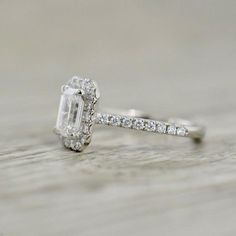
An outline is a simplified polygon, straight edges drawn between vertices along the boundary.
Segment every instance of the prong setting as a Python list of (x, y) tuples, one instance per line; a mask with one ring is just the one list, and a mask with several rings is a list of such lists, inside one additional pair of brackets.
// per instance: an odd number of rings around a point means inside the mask
[(78, 95), (83, 96), (85, 94), (84, 90), (80, 89), (78, 89), (75, 91), (75, 95)]

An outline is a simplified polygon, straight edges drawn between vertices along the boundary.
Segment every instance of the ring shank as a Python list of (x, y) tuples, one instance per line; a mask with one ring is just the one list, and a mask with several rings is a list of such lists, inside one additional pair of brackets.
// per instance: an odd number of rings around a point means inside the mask
[(118, 112), (113, 110), (108, 113), (97, 113), (96, 118), (96, 124), (112, 126), (139, 130), (175, 136), (186, 137), (192, 138), (195, 141), (200, 141), (204, 138), (205, 134), (205, 127), (195, 124), (189, 121), (177, 118), (165, 119), (154, 119), (149, 115), (141, 111), (132, 109), (130, 110), (119, 110)]

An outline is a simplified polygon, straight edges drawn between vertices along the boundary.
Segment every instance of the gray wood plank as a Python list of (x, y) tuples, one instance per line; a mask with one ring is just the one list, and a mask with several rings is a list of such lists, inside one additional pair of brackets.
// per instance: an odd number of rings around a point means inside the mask
[[(235, 1), (178, 1), (174, 2), (158, 1), (90, 1), (4, 1), (0, 2), (0, 33), (1, 37), (0, 70), (0, 124), (1, 129), (0, 142), (0, 235), (78, 235), (82, 236), (103, 235), (195, 235), (234, 236), (236, 232), (235, 220), (236, 216), (236, 93), (235, 41), (236, 37), (235, 22)], [(147, 134), (115, 128), (97, 128), (90, 146), (82, 155), (63, 149), (52, 132), (56, 117), (60, 91), (60, 85), (74, 74), (80, 73), (98, 81), (102, 95), (100, 107), (133, 108), (142, 109), (159, 117), (174, 116), (198, 120), (207, 126), (208, 132), (204, 142), (197, 145), (186, 139)]]

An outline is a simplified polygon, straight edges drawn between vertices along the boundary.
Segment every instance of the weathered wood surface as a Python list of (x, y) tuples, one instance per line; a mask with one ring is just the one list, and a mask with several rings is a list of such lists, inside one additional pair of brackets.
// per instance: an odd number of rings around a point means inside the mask
[[(91, 1), (0, 1), (0, 33), (1, 37), (0, 70), (0, 122), (1, 126), (0, 153), (0, 235), (90, 235), (217, 235), (236, 236), (236, 98), (235, 89), (236, 85), (235, 48), (236, 35), (235, 24), (235, 1)], [(188, 140), (121, 130), (113, 128), (97, 129), (91, 145), (83, 154), (74, 153), (61, 148), (52, 132), (57, 112), (60, 85), (72, 75), (79, 72), (98, 81), (102, 94), (101, 107), (134, 108), (144, 109), (161, 117), (171, 115), (197, 119), (205, 123), (208, 128), (207, 136), (203, 144), (197, 145)]]

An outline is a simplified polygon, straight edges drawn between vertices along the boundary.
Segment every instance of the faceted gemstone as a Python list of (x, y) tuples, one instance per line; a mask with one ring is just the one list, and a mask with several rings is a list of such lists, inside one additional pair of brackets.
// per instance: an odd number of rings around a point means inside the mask
[(82, 118), (83, 111), (84, 107), (84, 102), (82, 96), (77, 94), (77, 90), (72, 88), (67, 88), (64, 92), (61, 97), (61, 98), (58, 115), (57, 122), (56, 126), (57, 130), (61, 131), (62, 133), (66, 131), (70, 133), (78, 132), (80, 129)]
[(152, 131), (152, 132), (156, 130), (156, 123), (153, 121), (147, 121), (145, 125), (145, 129), (148, 131)]
[(142, 129), (146, 126), (144, 126), (144, 121), (141, 119), (135, 119), (133, 127), (135, 129), (141, 130)]
[(77, 76), (76, 76), (72, 77), (72, 78), (69, 83), (69, 86), (72, 88), (76, 88), (74, 89), (78, 88), (81, 88), (84, 82), (84, 79)]
[(91, 117), (90, 113), (86, 112), (85, 112), (83, 116), (84, 121), (87, 123), (91, 122)]
[(111, 116), (111, 118), (109, 124), (115, 126), (119, 126), (121, 121), (120, 122), (120, 117), (116, 116)]
[(103, 114), (100, 121), (101, 121), (101, 124), (108, 124), (109, 122), (109, 116), (105, 114)]
[(90, 132), (91, 131), (89, 126), (85, 125), (83, 128), (83, 133), (85, 134), (89, 134)]
[(75, 141), (73, 142), (72, 143), (70, 147), (71, 149), (75, 151), (79, 151), (80, 150), (82, 146), (80, 142)]
[(171, 135), (175, 135), (176, 133), (176, 127), (171, 125), (172, 126), (168, 126), (167, 131), (167, 133)]
[(65, 139), (64, 142), (65, 147), (70, 148), (72, 141), (68, 139)]
[(185, 127), (179, 127), (177, 130), (177, 135), (182, 136), (186, 136), (187, 135), (187, 131)]
[(160, 133), (165, 133), (166, 131), (166, 125), (163, 123), (159, 123), (157, 126), (157, 132)]
[(132, 126), (132, 122), (133, 120), (131, 118), (127, 117), (123, 119), (122, 122), (122, 126), (126, 128), (130, 128)]

